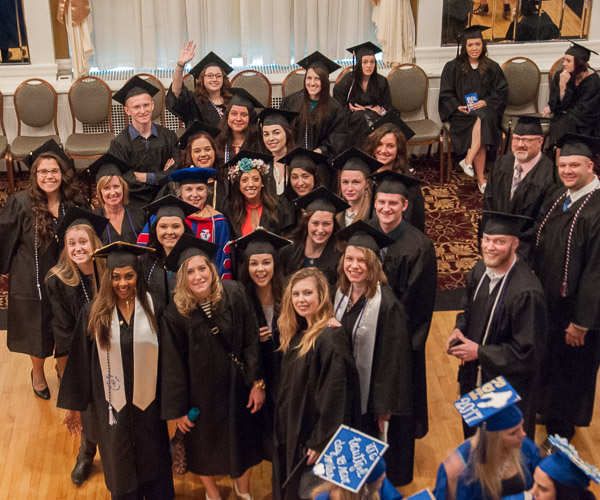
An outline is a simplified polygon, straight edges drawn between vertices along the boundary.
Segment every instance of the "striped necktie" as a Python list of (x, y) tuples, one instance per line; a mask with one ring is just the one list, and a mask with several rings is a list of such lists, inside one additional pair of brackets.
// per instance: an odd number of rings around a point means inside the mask
[(513, 181), (512, 180), (511, 193), (510, 198), (512, 199), (517, 188), (521, 180), (522, 172), (523, 168), (520, 164), (516, 164), (514, 168)]

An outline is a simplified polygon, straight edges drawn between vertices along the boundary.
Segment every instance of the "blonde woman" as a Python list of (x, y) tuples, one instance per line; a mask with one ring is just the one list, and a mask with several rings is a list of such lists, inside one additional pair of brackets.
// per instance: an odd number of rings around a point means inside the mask
[[(199, 476), (206, 490), (207, 500), (221, 499), (215, 476), (227, 475), (232, 476), (236, 493), (243, 500), (251, 500), (249, 485), (251, 468), (263, 460), (262, 443), (262, 416), (260, 412), (265, 400), (265, 383), (262, 376), (259, 352), (259, 330), (257, 321), (242, 285), (231, 280), (220, 280), (216, 266), (210, 261), (218, 246), (189, 235), (182, 235), (166, 262), (168, 270), (178, 271), (174, 299), (166, 308), (161, 321), (161, 331), (164, 332), (161, 362), (162, 384), (162, 415), (165, 420), (174, 420), (178, 429), (183, 433), (188, 469)], [(193, 423), (186, 417), (191, 408), (199, 409), (199, 416)]]
[[(358, 380), (347, 333), (333, 316), (333, 310), (327, 280), (321, 271), (315, 268), (304, 268), (295, 273), (291, 278), (284, 292), (278, 324), (283, 355), (275, 419), (275, 454), (273, 458), (273, 498), (297, 499), (301, 475), (313, 464), (340, 424), (353, 425), (358, 423), (360, 406)], [(287, 477), (288, 484), (282, 489)]]

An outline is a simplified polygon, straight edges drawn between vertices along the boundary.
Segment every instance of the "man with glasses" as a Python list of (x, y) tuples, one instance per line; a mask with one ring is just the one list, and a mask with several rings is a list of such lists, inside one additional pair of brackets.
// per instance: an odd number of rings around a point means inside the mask
[[(548, 197), (560, 184), (552, 161), (542, 153), (542, 149), (544, 141), (540, 119), (528, 116), (520, 116), (514, 129), (511, 144), (511, 152), (499, 158), (489, 174), (483, 200), (483, 211), (495, 211), (529, 217), (535, 220), (544, 202)], [(531, 262), (531, 258), (533, 238), (533, 221), (522, 228), (518, 252), (526, 261)], [(483, 213), (480, 229), (484, 227), (488, 217)]]

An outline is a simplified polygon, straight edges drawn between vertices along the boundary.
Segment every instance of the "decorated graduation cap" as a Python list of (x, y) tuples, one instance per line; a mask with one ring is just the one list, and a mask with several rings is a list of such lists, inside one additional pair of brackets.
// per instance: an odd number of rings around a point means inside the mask
[(183, 234), (171, 251), (165, 262), (165, 267), (171, 271), (177, 272), (185, 260), (197, 255), (212, 259), (220, 247), (215, 244), (196, 237), (189, 234)]
[(257, 254), (267, 254), (274, 255), (279, 249), (292, 243), (292, 241), (281, 237), (267, 230), (261, 226), (257, 226), (254, 231), (234, 241), (233, 243), (235, 247), (245, 252), (246, 256), (249, 256)]
[(587, 489), (591, 480), (600, 484), (600, 472), (597, 468), (582, 460), (574, 446), (565, 439), (557, 435), (549, 436), (549, 441), (557, 451), (537, 464), (539, 468), (556, 481), (570, 488), (585, 490)]
[(429, 488), (426, 489), (421, 491), (411, 496), (406, 498), (406, 500), (435, 500), (435, 497)]
[(382, 52), (382, 49), (375, 44), (369, 41), (350, 47), (346, 49), (348, 52), (352, 53), (354, 57), (358, 60), (364, 56), (373, 56), (378, 53)]
[(118, 268), (130, 266), (135, 266), (138, 261), (138, 257), (147, 254), (153, 253), (155, 250), (152, 248), (140, 246), (121, 241), (117, 241), (96, 250), (93, 254), (94, 258), (106, 258), (106, 268)]
[(31, 168), (33, 164), (40, 155), (44, 153), (52, 153), (56, 155), (63, 160), (68, 168), (74, 168), (73, 160), (68, 157), (65, 153), (63, 147), (57, 143), (54, 139), (49, 139), (36, 149), (30, 152), (23, 160), (27, 167)]
[(319, 67), (326, 70), (329, 75), (342, 67), (318, 51), (316, 51), (301, 60), (297, 62), (298, 65), (307, 70), (311, 68), (315, 68)]
[(193, 75), (194, 79), (197, 79), (203, 70), (208, 67), (215, 66), (219, 67), (225, 75), (229, 75), (233, 70), (233, 68), (217, 55), (211, 51), (188, 72)]
[(543, 136), (541, 123), (541, 119), (537, 116), (521, 115), (523, 116), (519, 116), (516, 124), (513, 130), (513, 134), (520, 135), (520, 136), (527, 135)]
[(223, 167), (227, 169), (229, 180), (233, 182), (240, 178), (243, 173), (247, 173), (256, 168), (262, 175), (267, 175), (269, 171), (269, 164), (274, 157), (270, 154), (247, 150), (242, 149), (230, 160)]
[(131, 167), (123, 161), (111, 154), (107, 153), (88, 166), (87, 171), (90, 177), (95, 179), (96, 183), (98, 183), (102, 177), (109, 176), (114, 176), (114, 175), (123, 177), (124, 174), (131, 170)]
[(326, 156), (304, 148), (298, 147), (283, 157), (279, 161), (285, 165), (289, 165), (290, 169), (310, 167), (315, 168), (319, 164), (325, 164), (329, 162), (328, 158)]
[(188, 168), (176, 170), (169, 175), (169, 181), (176, 182), (182, 184), (205, 184), (218, 173), (216, 169), (208, 168), (203, 168), (194, 166)]
[(389, 170), (385, 170), (370, 176), (376, 184), (376, 193), (400, 194), (406, 198), (411, 187), (419, 185), (420, 181), (412, 177)]
[(245, 89), (240, 87), (232, 87), (227, 90), (232, 94), (232, 98), (229, 105), (235, 105), (245, 107), (247, 108), (249, 112), (253, 112), (255, 108), (263, 108), (263, 104), (259, 102), (256, 98)]
[(182, 150), (186, 149), (189, 140), (194, 136), (201, 133), (205, 133), (209, 135), (214, 139), (220, 133), (220, 129), (219, 129), (201, 121), (195, 120), (186, 130), (184, 134), (180, 138), (178, 144), (179, 149)]
[(399, 114), (396, 110), (391, 110), (381, 117), (376, 120), (370, 127), (370, 131), (378, 130), (376, 129), (387, 124), (393, 125), (400, 129), (408, 142), (415, 134), (414, 130), (407, 125), (401, 118)]
[(487, 218), (485, 225), (483, 229), (483, 233), (489, 235), (505, 235), (514, 236), (518, 238), (521, 236), (522, 230), (525, 224), (534, 221), (531, 217), (514, 214), (500, 212), (498, 211), (485, 210), (482, 212)]
[(338, 240), (347, 241), (348, 246), (353, 246), (367, 248), (376, 253), (381, 249), (394, 243), (394, 240), (362, 220), (358, 220), (341, 230), (337, 232), (336, 236)]
[(471, 39), (477, 39), (475, 38), (483, 39), (483, 32), (491, 28), (489, 26), (479, 25), (473, 25), (468, 27), (463, 30), (462, 39), (464, 41)]
[(72, 206), (67, 211), (56, 228), (56, 235), (59, 241), (64, 241), (66, 233), (73, 226), (84, 224), (90, 226), (99, 237), (102, 233), (109, 222), (108, 218), (92, 213), (92, 212), (78, 207)]
[(263, 126), (278, 125), (285, 126), (289, 127), (291, 122), (297, 117), (299, 113), (280, 109), (272, 108), (264, 108), (260, 113), (258, 117)]
[(338, 170), (343, 171), (358, 171), (363, 172), (367, 177), (379, 169), (383, 164), (357, 148), (351, 147), (337, 156), (332, 161), (333, 166)]
[(579, 58), (586, 62), (588, 62), (590, 58), (592, 53), (598, 55), (600, 55), (597, 52), (586, 47), (571, 40), (568, 41), (573, 45), (566, 50), (565, 54), (574, 56)]
[(575, 155), (587, 157), (588, 159), (592, 160), (595, 154), (600, 153), (600, 139), (594, 137), (575, 134), (571, 133), (566, 133), (557, 142), (556, 146), (561, 149), (560, 156), (571, 156)]
[(349, 206), (345, 201), (323, 186), (320, 186), (309, 193), (297, 199), (296, 203), (299, 208), (304, 209), (309, 212), (320, 211), (325, 211), (333, 213), (334, 215), (349, 208)]
[(148, 94), (151, 98), (158, 93), (159, 89), (147, 81), (136, 75), (135, 75), (127, 81), (120, 90), (113, 95), (113, 99), (125, 106), (129, 98), (139, 95)]
[(155, 219), (154, 224), (156, 224), (161, 217), (168, 216), (178, 217), (184, 221), (186, 217), (197, 212), (198, 208), (172, 195), (167, 195), (144, 207), (143, 210), (147, 212), (148, 215), (154, 215)]

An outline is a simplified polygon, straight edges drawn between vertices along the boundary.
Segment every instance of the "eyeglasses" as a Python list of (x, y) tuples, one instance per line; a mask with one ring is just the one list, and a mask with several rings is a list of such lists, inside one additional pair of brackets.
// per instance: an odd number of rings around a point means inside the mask
[(515, 143), (522, 142), (526, 144), (530, 144), (539, 141), (540, 137), (529, 138), (519, 137), (513, 136), (511, 141)]
[(55, 177), (61, 174), (61, 170), (58, 168), (54, 168), (56, 169), (41, 169), (37, 171), (37, 174), (43, 177), (48, 177), (46, 176), (51, 175)]
[(219, 80), (223, 78), (223, 75), (221, 74), (205, 74), (205, 78), (211, 80), (211, 79), (215, 79)]

